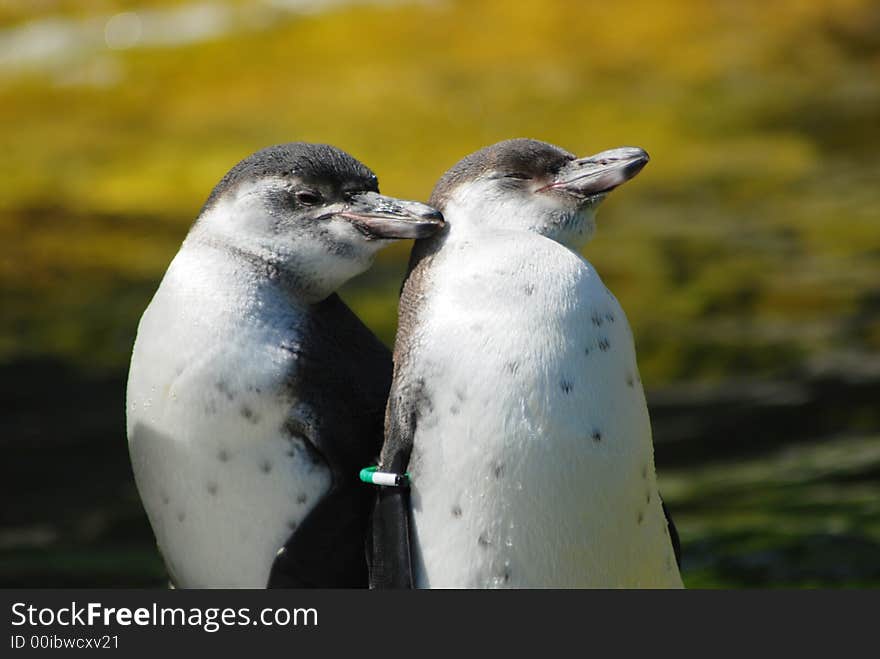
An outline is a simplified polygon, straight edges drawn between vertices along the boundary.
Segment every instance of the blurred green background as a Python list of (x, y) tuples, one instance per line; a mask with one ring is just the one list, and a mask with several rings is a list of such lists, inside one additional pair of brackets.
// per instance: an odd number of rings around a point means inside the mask
[[(11, 586), (162, 586), (165, 576), (132, 481), (124, 432), (124, 381), (137, 321), (212, 185), (239, 159), (268, 144), (297, 140), (335, 143), (373, 167), (387, 194), (426, 200), (436, 178), (462, 155), (503, 138), (525, 136), (548, 140), (581, 155), (628, 143), (648, 149), (653, 161), (638, 178), (604, 203), (596, 238), (584, 251), (630, 315), (653, 419), (660, 484), (683, 538), (685, 583), (692, 587), (880, 587), (880, 5), (870, 0), (706, 0), (589, 2), (264, 0), (260, 2), (186, 2), (134, 0), (7, 0), (0, 4), (0, 433), (3, 503), (0, 518), (0, 584)], [(393, 341), (397, 295), (409, 244), (383, 252), (373, 269), (343, 290), (345, 299), (388, 344)]]

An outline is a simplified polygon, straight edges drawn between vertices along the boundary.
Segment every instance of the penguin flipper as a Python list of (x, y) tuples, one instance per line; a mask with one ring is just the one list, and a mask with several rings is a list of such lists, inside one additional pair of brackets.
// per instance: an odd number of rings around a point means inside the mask
[(379, 487), (372, 518), (372, 527), (368, 540), (368, 556), (371, 589), (413, 589), (411, 558), (409, 517), (410, 493), (408, 488), (398, 487)]
[[(411, 547), (410, 503), (410, 487), (392, 487), (380, 486), (374, 506), (368, 544), (368, 559), (370, 566), (370, 589), (414, 589)], [(401, 387), (397, 380), (392, 386), (386, 416), (386, 439), (380, 457), (379, 465), (381, 470), (400, 474), (407, 473), (419, 413), (420, 395), (414, 395), (411, 388)], [(423, 384), (415, 388), (420, 391)]]
[[(308, 400), (310, 414), (300, 419), (298, 409), (292, 409), (285, 427), (315, 453), (313, 460), (331, 469), (333, 485), (293, 532), (276, 558), (270, 572), (268, 587), (367, 588), (368, 580), (365, 546), (369, 533), (369, 519), (375, 493), (374, 489), (358, 481), (358, 470), (373, 462), (383, 440), (383, 415), (391, 385), (392, 365), (390, 352), (344, 303), (335, 292), (324, 300), (311, 306), (308, 331), (302, 332), (308, 341), (297, 348), (296, 373), (288, 382), (293, 400)], [(322, 395), (307, 395), (298, 390), (299, 382), (307, 382), (311, 390)], [(320, 427), (312, 425), (314, 419), (320, 419)]]
[(677, 565), (680, 570), (681, 566), (681, 548), (679, 535), (665, 502), (663, 502), (661, 496), (661, 503), (663, 512), (666, 519), (669, 534), (672, 544)]
[[(400, 474), (407, 473), (419, 418), (424, 409), (430, 407), (430, 401), (425, 392), (425, 382), (411, 371), (410, 359), (423, 289), (433, 256), (442, 244), (442, 240), (429, 238), (416, 241), (411, 252), (407, 274), (402, 285), (398, 311), (398, 331), (395, 339), (394, 360), (394, 375), (387, 404), (385, 420), (385, 437), (379, 460), (380, 470)], [(368, 538), (367, 550), (370, 567), (370, 587), (374, 589), (414, 589), (410, 509), (411, 492), (408, 488), (380, 486), (374, 506), (371, 531)]]
[(323, 497), (292, 534), (273, 562), (267, 588), (366, 588), (368, 584), (367, 565), (363, 550), (363, 539), (368, 531), (366, 527), (370, 500), (363, 488), (358, 484), (353, 486), (335, 487)]
[[(410, 504), (410, 490), (408, 486), (398, 487), (379, 486), (371, 519), (371, 529), (368, 535), (367, 549), (370, 589), (414, 589), (411, 547)], [(401, 474), (406, 472), (411, 451), (409, 440), (398, 443), (387, 440), (379, 463), (382, 469)], [(390, 412), (388, 416), (389, 427), (401, 430)], [(390, 436), (400, 441), (400, 435), (395, 433)], [(390, 404), (389, 411), (394, 408)]]

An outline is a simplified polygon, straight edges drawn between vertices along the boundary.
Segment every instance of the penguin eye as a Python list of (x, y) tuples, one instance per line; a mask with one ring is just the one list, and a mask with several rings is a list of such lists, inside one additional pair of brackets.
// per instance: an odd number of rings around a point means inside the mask
[(516, 172), (510, 173), (505, 175), (505, 178), (517, 179), (520, 180), (529, 180), (533, 177), (523, 173)]
[(319, 193), (311, 191), (300, 191), (295, 193), (295, 197), (298, 202), (305, 205), (314, 205), (319, 203), (323, 200)]

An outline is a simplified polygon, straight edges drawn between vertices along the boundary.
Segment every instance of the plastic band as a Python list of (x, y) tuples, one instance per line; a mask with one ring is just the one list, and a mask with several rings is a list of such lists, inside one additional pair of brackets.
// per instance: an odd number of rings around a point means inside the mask
[(378, 471), (378, 466), (373, 466), (362, 469), (359, 474), (360, 480), (366, 483), (380, 486), (405, 487), (409, 487), (409, 474), (398, 474), (390, 472), (384, 472)]

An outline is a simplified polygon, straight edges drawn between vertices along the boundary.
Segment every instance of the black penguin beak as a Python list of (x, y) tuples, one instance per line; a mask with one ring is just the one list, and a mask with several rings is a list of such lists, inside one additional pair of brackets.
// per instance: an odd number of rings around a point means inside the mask
[(571, 161), (560, 170), (553, 182), (538, 191), (560, 190), (581, 197), (591, 197), (607, 193), (636, 176), (650, 159), (647, 152), (637, 147), (621, 147)]
[(413, 201), (402, 200), (372, 192), (363, 192), (352, 197), (344, 210), (340, 211), (337, 215), (351, 222), (368, 238), (389, 239), (425, 238), (434, 234), (444, 226), (443, 216), (439, 211), (427, 205)]

